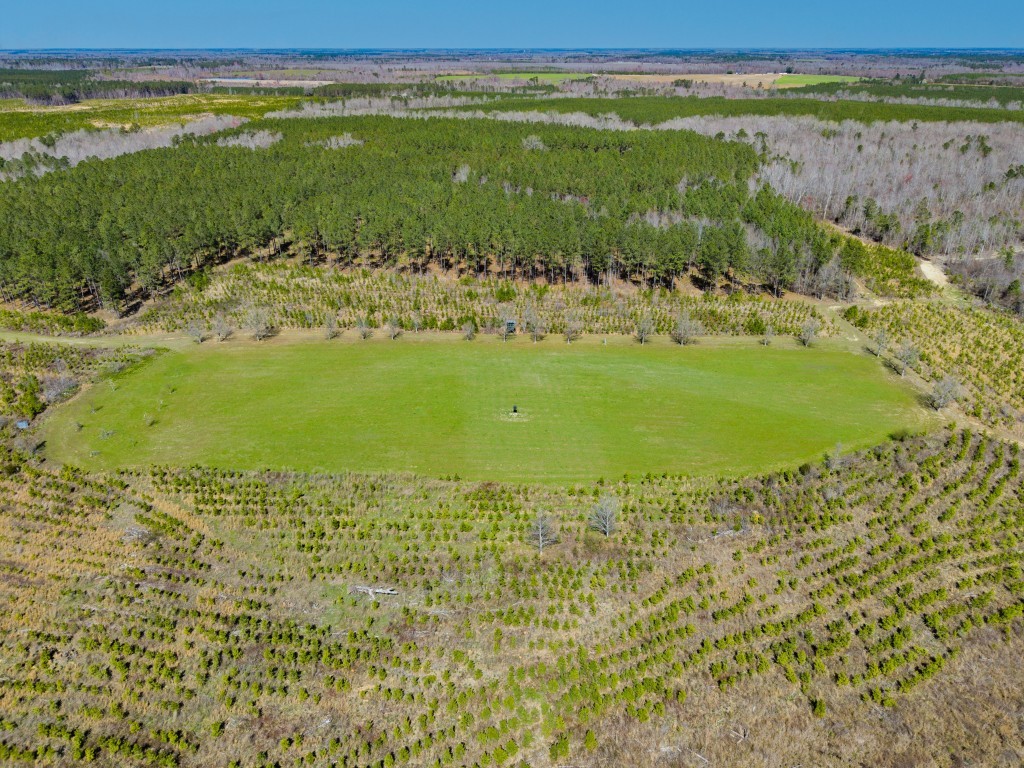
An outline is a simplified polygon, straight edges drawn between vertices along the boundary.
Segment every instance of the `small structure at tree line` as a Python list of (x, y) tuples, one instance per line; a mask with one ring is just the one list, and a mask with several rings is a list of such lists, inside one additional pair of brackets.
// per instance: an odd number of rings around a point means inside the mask
[(506, 334), (514, 334), (516, 331), (516, 320), (505, 320), (505, 330)]

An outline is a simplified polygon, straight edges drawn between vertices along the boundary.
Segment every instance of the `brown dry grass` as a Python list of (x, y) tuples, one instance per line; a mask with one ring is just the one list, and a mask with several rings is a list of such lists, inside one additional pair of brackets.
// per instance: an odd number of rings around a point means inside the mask
[[(464, 744), (465, 756), (441, 764), (467, 766), (515, 737), (521, 758), (532, 766), (878, 766), (892, 768), (1018, 765), (1024, 753), (1024, 696), (1018, 670), (1024, 639), (1022, 620), (981, 622), (1020, 602), (1021, 580), (1016, 567), (1022, 484), (1009, 447), (974, 435), (946, 433), (843, 459), (842, 466), (737, 483), (654, 478), (572, 490), (438, 481), (399, 475), (306, 477), (275, 473), (166, 472), (108, 480), (30, 467), (0, 479), (0, 600), (0, 708), (4, 742), (25, 747), (63, 743), (40, 735), (40, 727), (58, 723), (89, 734), (88, 744), (111, 732), (153, 748), (171, 749), (152, 733), (180, 730), (193, 746), (171, 748), (177, 766), (251, 764), (261, 750), (280, 763), (378, 765), (405, 747), (421, 750), (405, 764), (432, 765), (452, 745)], [(836, 672), (855, 673), (890, 654), (867, 649), (892, 630), (879, 623), (897, 607), (939, 585), (949, 593), (935, 603), (908, 608), (898, 623), (928, 655), (958, 648), (941, 673), (902, 693), (895, 688), (922, 661), (856, 684), (835, 684)], [(868, 640), (854, 639), (815, 673), (809, 661), (795, 664), (809, 675), (805, 686), (785, 680), (771, 645), (788, 637), (812, 654), (833, 633), (876, 626)], [(777, 635), (751, 637), (688, 660), (700, 645), (795, 615), (813, 600), (821, 602), (823, 614)], [(615, 493), (623, 502), (621, 529), (608, 541), (586, 530), (585, 515), (595, 491)], [(554, 511), (562, 541), (539, 558), (522, 542), (522, 527), (537, 508)], [(976, 616), (975, 628), (936, 639), (921, 620), (947, 604)], [(356, 583), (397, 587), (398, 594), (372, 603), (347, 591)], [(572, 734), (569, 758), (549, 760), (549, 744), (564, 730)], [(853, 597), (843, 578), (865, 574), (880, 591)], [(623, 687), (647, 678), (668, 687), (644, 693), (622, 699)], [(712, 615), (748, 592), (756, 598), (749, 608), (725, 618)], [(864, 696), (877, 685), (894, 692), (888, 707), (877, 706)], [(736, 652), (765, 654), (767, 666), (756, 673)], [(858, 555), (857, 565), (827, 573), (849, 552)], [(529, 610), (533, 618), (504, 622), (498, 614)], [(930, 555), (939, 555), (923, 569), (899, 571)], [(690, 599), (692, 607), (674, 617), (668, 606)], [(597, 735), (595, 752), (582, 746), (588, 728)], [(992, 592), (990, 605), (969, 607), (981, 592)], [(810, 700), (825, 702), (824, 717), (813, 717)], [(964, 614), (953, 612), (945, 622), (951, 631)]]
[(969, 766), (1021, 766), (1024, 759), (1024, 708), (1018, 663), (1024, 650), (1024, 637), (1017, 634), (1008, 643), (998, 632), (985, 630), (965, 641), (964, 655), (948, 666), (942, 679), (902, 700), (892, 709), (864, 705), (847, 690), (828, 698), (829, 716), (814, 719), (798, 696), (786, 695), (768, 680), (755, 680), (723, 696), (713, 685), (692, 686), (686, 704), (657, 723), (641, 727), (625, 719), (611, 722), (591, 766), (631, 765), (640, 768), (684, 767), (689, 768), (790, 768), (794, 766), (878, 768), (965, 768)]

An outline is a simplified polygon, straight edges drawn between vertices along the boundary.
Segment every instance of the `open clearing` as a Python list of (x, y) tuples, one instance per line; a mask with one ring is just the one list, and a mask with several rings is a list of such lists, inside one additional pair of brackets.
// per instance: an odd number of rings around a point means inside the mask
[(784, 74), (780, 76), (776, 83), (776, 87), (783, 88), (796, 87), (834, 83), (859, 82), (863, 79), (855, 76), (831, 75)]
[(303, 80), (279, 78), (219, 77), (205, 78), (204, 81), (218, 86), (263, 87), (275, 88), (280, 87), (305, 87), (312, 88), (329, 84), (331, 81), (313, 80)]
[(737, 87), (768, 88), (791, 88), (817, 84), (839, 82), (857, 82), (860, 78), (848, 76), (786, 74), (782, 73), (697, 74), (626, 74), (608, 74), (611, 79), (626, 80), (656, 84), (671, 84), (680, 80), (688, 80), (696, 83), (719, 84)]
[(927, 279), (939, 287), (946, 287), (949, 283), (948, 277), (940, 266), (928, 260), (921, 260), (920, 265), (922, 272)]
[[(94, 469), (197, 463), (232, 469), (282, 468), (311, 471), (394, 470), (486, 480), (572, 481), (650, 472), (741, 475), (816, 459), (838, 442), (850, 448), (875, 444), (897, 427), (923, 427), (928, 421), (913, 392), (874, 360), (828, 344), (806, 350), (784, 340), (767, 349), (746, 338), (742, 344), (698, 346), (567, 344), (552, 338), (536, 346), (521, 338), (504, 345), (493, 337), (470, 343), (413, 339), (292, 343), (207, 345), (168, 352), (138, 369), (100, 383), (51, 415), (42, 428), (48, 457)], [(521, 415), (509, 416), (514, 404)]]
[(49, 106), (35, 106), (19, 100), (15, 106), (5, 105), (0, 123), (0, 141), (8, 141), (82, 129), (137, 125), (144, 128), (169, 125), (209, 115), (232, 115), (237, 117), (258, 118), (268, 112), (297, 106), (302, 98), (295, 96), (256, 96), (246, 93), (237, 95), (215, 94), (191, 94), (153, 98), (127, 99), (88, 99), (71, 105)]

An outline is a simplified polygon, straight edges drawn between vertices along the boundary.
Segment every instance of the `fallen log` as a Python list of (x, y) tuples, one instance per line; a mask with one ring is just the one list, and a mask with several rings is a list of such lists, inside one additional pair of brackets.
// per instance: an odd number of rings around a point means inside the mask
[(399, 593), (394, 588), (386, 587), (382, 588), (365, 586), (351, 586), (349, 591), (365, 594), (372, 598), (378, 595), (396, 595)]

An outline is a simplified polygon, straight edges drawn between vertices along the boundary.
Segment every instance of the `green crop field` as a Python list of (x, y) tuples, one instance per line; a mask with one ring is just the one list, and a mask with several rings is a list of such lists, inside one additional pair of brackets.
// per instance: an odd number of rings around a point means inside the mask
[(569, 346), (553, 337), (536, 345), (522, 338), (503, 344), (492, 336), (471, 342), (405, 337), (396, 340), (210, 344), (166, 353), (140, 368), (99, 384), (53, 415), (42, 430), (50, 458), (94, 469), (199, 463), (233, 469), (288, 468), (312, 471), (393, 470), (485, 480), (572, 481), (650, 472), (739, 475), (818, 459), (838, 442), (848, 447), (872, 445), (899, 427), (923, 427), (926, 418), (909, 390), (874, 360), (828, 344), (806, 350), (785, 339), (766, 349), (751, 339), (674, 348), (664, 340), (643, 346), (620, 339), (606, 345), (594, 338)]
[(87, 129), (134, 125), (148, 127), (173, 124), (207, 114), (259, 118), (268, 112), (297, 106), (301, 98), (289, 96), (264, 96), (243, 93), (239, 95), (211, 94), (194, 94), (165, 97), (130, 99), (104, 99), (86, 100), (72, 106), (38, 107), (26, 108), (20, 100), (6, 100), (0, 103), (0, 142)]
[(779, 77), (775, 85), (778, 87), (786, 87), (816, 85), (835, 83), (848, 83), (859, 82), (861, 78), (853, 76), (828, 75), (786, 74)]

